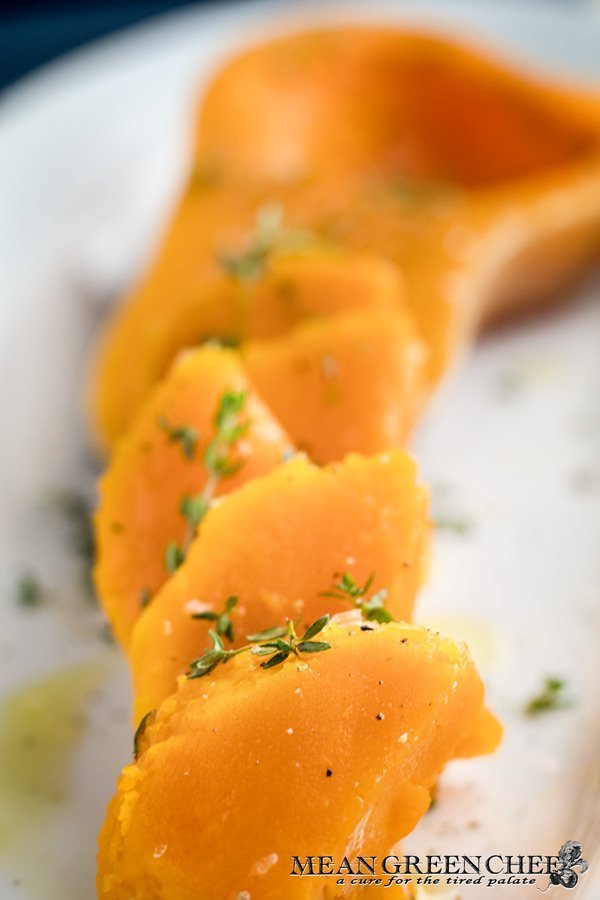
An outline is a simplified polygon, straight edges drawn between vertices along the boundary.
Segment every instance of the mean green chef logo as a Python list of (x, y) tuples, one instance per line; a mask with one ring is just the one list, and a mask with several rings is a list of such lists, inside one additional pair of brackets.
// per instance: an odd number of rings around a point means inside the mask
[(582, 844), (576, 841), (566, 841), (556, 855), (512, 855), (492, 854), (486, 857), (479, 855), (429, 855), (422, 857), (414, 855), (363, 856), (336, 858), (327, 855), (293, 856), (290, 877), (330, 877), (339, 885), (366, 886), (388, 888), (394, 885), (429, 886), (443, 885), (467, 887), (473, 885), (488, 887), (537, 885), (538, 879), (548, 879), (545, 887), (537, 889), (543, 894), (554, 886), (572, 889), (578, 884), (579, 878), (588, 870), (589, 865), (582, 855)]
[[(552, 885), (559, 885), (570, 889), (575, 888), (578, 882), (580, 874), (584, 874), (589, 869), (589, 864), (582, 856), (582, 847), (580, 843), (576, 841), (567, 841), (559, 850), (557, 863), (549, 874), (550, 882), (542, 892), (546, 892)], [(579, 874), (575, 870), (579, 868)]]

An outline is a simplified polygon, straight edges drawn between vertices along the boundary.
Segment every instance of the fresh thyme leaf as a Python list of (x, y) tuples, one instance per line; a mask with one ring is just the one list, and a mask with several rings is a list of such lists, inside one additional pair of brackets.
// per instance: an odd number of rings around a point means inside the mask
[(381, 624), (394, 621), (392, 614), (385, 606), (388, 596), (387, 588), (383, 588), (365, 599), (374, 581), (375, 575), (373, 571), (362, 586), (358, 585), (352, 576), (348, 573), (343, 573), (338, 582), (334, 584), (330, 591), (322, 592), (321, 596), (326, 596), (351, 602), (353, 607), (360, 610), (362, 618), (367, 621), (375, 621)]
[(573, 705), (573, 701), (564, 696), (564, 692), (566, 685), (563, 679), (555, 677), (548, 677), (545, 680), (542, 690), (525, 705), (524, 712), (528, 715), (536, 715), (540, 713), (558, 710), (567, 708)]
[(183, 497), (180, 506), (180, 512), (186, 520), (191, 529), (195, 529), (203, 519), (209, 507), (209, 502), (203, 494), (187, 495)]
[(185, 559), (185, 554), (182, 548), (176, 542), (172, 542), (166, 547), (165, 558), (165, 565), (168, 573), (173, 574), (181, 565)]
[(279, 204), (267, 204), (258, 211), (254, 231), (247, 237), (245, 249), (238, 253), (220, 253), (216, 259), (226, 273), (242, 282), (252, 282), (259, 279), (267, 267), (272, 253), (279, 251), (292, 252), (302, 248), (315, 241), (315, 237), (310, 232), (298, 229), (288, 229), (283, 226), (283, 210)]
[(277, 637), (282, 637), (288, 634), (288, 630), (287, 626), (279, 626), (249, 635), (246, 635), (246, 641), (253, 643), (258, 643), (272, 640)]
[(17, 602), (19, 606), (30, 608), (39, 606), (43, 597), (42, 587), (36, 576), (29, 572), (22, 575), (19, 579), (17, 585)]
[(368, 599), (362, 603), (362, 614), (364, 619), (368, 621), (374, 621), (383, 624), (393, 621), (393, 617), (388, 609), (384, 608), (388, 595), (387, 589), (383, 588)]
[(274, 647), (270, 644), (252, 646), (250, 651), (253, 655), (260, 656), (271, 656), (274, 652)]
[(393, 617), (389, 610), (384, 607), (378, 607), (376, 608), (366, 610), (362, 617), (367, 621), (374, 621), (380, 624), (385, 624), (394, 621)]
[(302, 638), (303, 643), (304, 642), (308, 641), (313, 637), (320, 633), (325, 628), (329, 621), (330, 616), (327, 614), (318, 619), (311, 625), (306, 630)]
[(171, 425), (165, 416), (157, 416), (157, 424), (167, 435), (170, 443), (180, 443), (182, 448), (183, 453), (186, 459), (191, 460), (195, 457), (199, 436), (197, 429), (187, 424), (176, 426)]
[(260, 664), (262, 668), (267, 669), (274, 667), (283, 663), (289, 656), (291, 651), (282, 651), (277, 653), (269, 659)]
[(195, 679), (208, 674), (221, 662), (225, 659), (225, 655), (218, 650), (205, 650), (201, 656), (190, 664), (190, 671), (187, 677), (190, 679)]
[(141, 739), (151, 718), (155, 715), (157, 709), (153, 709), (144, 715), (135, 731), (133, 745), (133, 752), (134, 760), (138, 759), (140, 752), (140, 745)]
[(152, 592), (148, 588), (143, 588), (140, 594), (139, 602), (141, 610), (148, 606), (152, 598)]
[(218, 651), (223, 651), (225, 650), (223, 642), (220, 635), (214, 631), (210, 629), (209, 634), (213, 644), (213, 648)]
[(297, 645), (297, 650), (306, 653), (315, 653), (324, 651), (331, 648), (330, 643), (324, 642), (306, 641), (302, 640)]
[(232, 458), (231, 452), (234, 444), (246, 434), (251, 424), (250, 420), (240, 421), (239, 417), (244, 409), (247, 398), (247, 392), (226, 390), (220, 397), (213, 419), (215, 434), (207, 446), (204, 455), (205, 466), (214, 478), (218, 478), (233, 475), (242, 467), (243, 461)]
[(212, 610), (207, 610), (192, 614), (192, 618), (198, 620), (216, 621), (216, 631), (219, 636), (225, 637), (232, 643), (234, 639), (234, 629), (230, 614), (238, 602), (238, 596), (231, 596), (227, 599), (223, 612), (219, 613)]

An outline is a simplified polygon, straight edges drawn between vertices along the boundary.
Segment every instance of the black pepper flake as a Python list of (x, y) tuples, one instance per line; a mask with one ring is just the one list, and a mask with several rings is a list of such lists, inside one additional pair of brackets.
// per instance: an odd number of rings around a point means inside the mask
[(375, 629), (374, 628), (368, 625), (361, 625), (360, 628), (360, 630), (364, 632), (367, 631), (372, 631)]
[(402, 640), (401, 638), (401, 643), (404, 644), (408, 642), (408, 638), (403, 638)]
[(326, 770), (326, 777), (331, 777), (333, 774), (332, 770), (328, 768)]
[(379, 712), (376, 716), (375, 718), (380, 721), (383, 720), (384, 716), (382, 712)]

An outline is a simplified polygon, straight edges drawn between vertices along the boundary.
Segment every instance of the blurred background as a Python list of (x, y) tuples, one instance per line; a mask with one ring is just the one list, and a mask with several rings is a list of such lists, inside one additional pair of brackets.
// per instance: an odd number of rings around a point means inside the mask
[[(82, 0), (66, 0), (60, 3), (37, 0), (26, 2), (0, 3), (0, 89), (4, 88), (30, 71), (60, 55), (88, 42), (164, 12), (193, 5), (228, 6), (233, 4), (216, 0), (199, 0), (194, 4), (169, 0), (142, 0), (119, 3), (82, 2)], [(541, 5), (572, 6), (595, 6), (600, 10), (600, 0), (537, 0)], [(280, 0), (281, 6), (292, 5), (285, 0)], [(479, 0), (483, 5), (490, 0)]]
[(133, 2), (113, 3), (106, 4), (97, 1), (67, 0), (60, 3), (37, 0), (12, 2), (0, 4), (0, 89), (6, 86), (46, 62), (85, 43), (163, 12), (192, 5), (174, 0), (138, 0)]

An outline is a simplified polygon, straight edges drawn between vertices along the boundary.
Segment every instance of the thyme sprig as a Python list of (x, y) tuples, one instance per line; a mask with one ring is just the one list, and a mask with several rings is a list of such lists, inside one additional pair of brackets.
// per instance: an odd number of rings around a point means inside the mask
[(233, 642), (234, 638), (234, 629), (232, 620), (230, 614), (237, 604), (238, 600), (238, 596), (230, 596), (225, 602), (224, 610), (220, 613), (213, 610), (207, 610), (191, 614), (192, 619), (213, 621), (216, 622), (215, 629), (218, 636), (227, 638), (228, 642)]
[(194, 459), (199, 439), (199, 434), (197, 430), (191, 426), (186, 424), (179, 426), (173, 426), (164, 415), (157, 416), (157, 423), (162, 430), (166, 433), (170, 443), (180, 443), (182, 448), (183, 453), (186, 459), (190, 460)]
[(238, 253), (222, 253), (218, 255), (217, 260), (226, 273), (242, 282), (252, 282), (258, 280), (264, 272), (268, 264), (270, 256), (277, 251), (292, 251), (301, 249), (316, 239), (306, 230), (286, 228), (283, 224), (283, 209), (278, 203), (269, 203), (260, 208), (257, 213), (255, 229), (247, 238), (245, 249)]
[[(179, 509), (187, 524), (186, 534), (182, 546), (173, 541), (167, 546), (165, 554), (165, 564), (169, 574), (173, 574), (184, 561), (198, 526), (206, 514), (215, 495), (218, 483), (221, 478), (233, 476), (242, 466), (245, 460), (236, 458), (233, 453), (235, 445), (247, 432), (251, 424), (250, 420), (241, 418), (247, 399), (247, 391), (235, 391), (227, 389), (220, 396), (213, 418), (214, 434), (204, 450), (203, 461), (209, 476), (202, 491), (194, 495), (185, 495), (181, 500)], [(181, 442), (184, 454), (189, 459), (193, 459), (196, 453), (196, 447), (199, 436), (197, 431), (187, 425), (170, 430), (170, 440)]]
[(321, 596), (349, 601), (356, 609), (360, 610), (362, 618), (367, 621), (375, 621), (382, 624), (393, 621), (393, 616), (385, 606), (388, 595), (387, 589), (383, 588), (367, 597), (376, 575), (372, 571), (363, 586), (359, 586), (349, 573), (343, 573), (338, 582), (334, 582), (331, 590), (320, 593)]
[(267, 630), (247, 637), (249, 643), (237, 649), (226, 649), (221, 636), (213, 629), (208, 632), (213, 646), (205, 649), (201, 656), (191, 662), (187, 675), (188, 679), (195, 679), (211, 673), (220, 663), (224, 664), (235, 656), (250, 651), (253, 655), (269, 657), (260, 664), (261, 668), (268, 669), (282, 664), (291, 656), (298, 657), (306, 653), (317, 653), (330, 649), (331, 645), (326, 642), (313, 640), (325, 627), (329, 621), (329, 615), (324, 615), (311, 624), (301, 636), (297, 635), (294, 623), (289, 619), (286, 626)]

